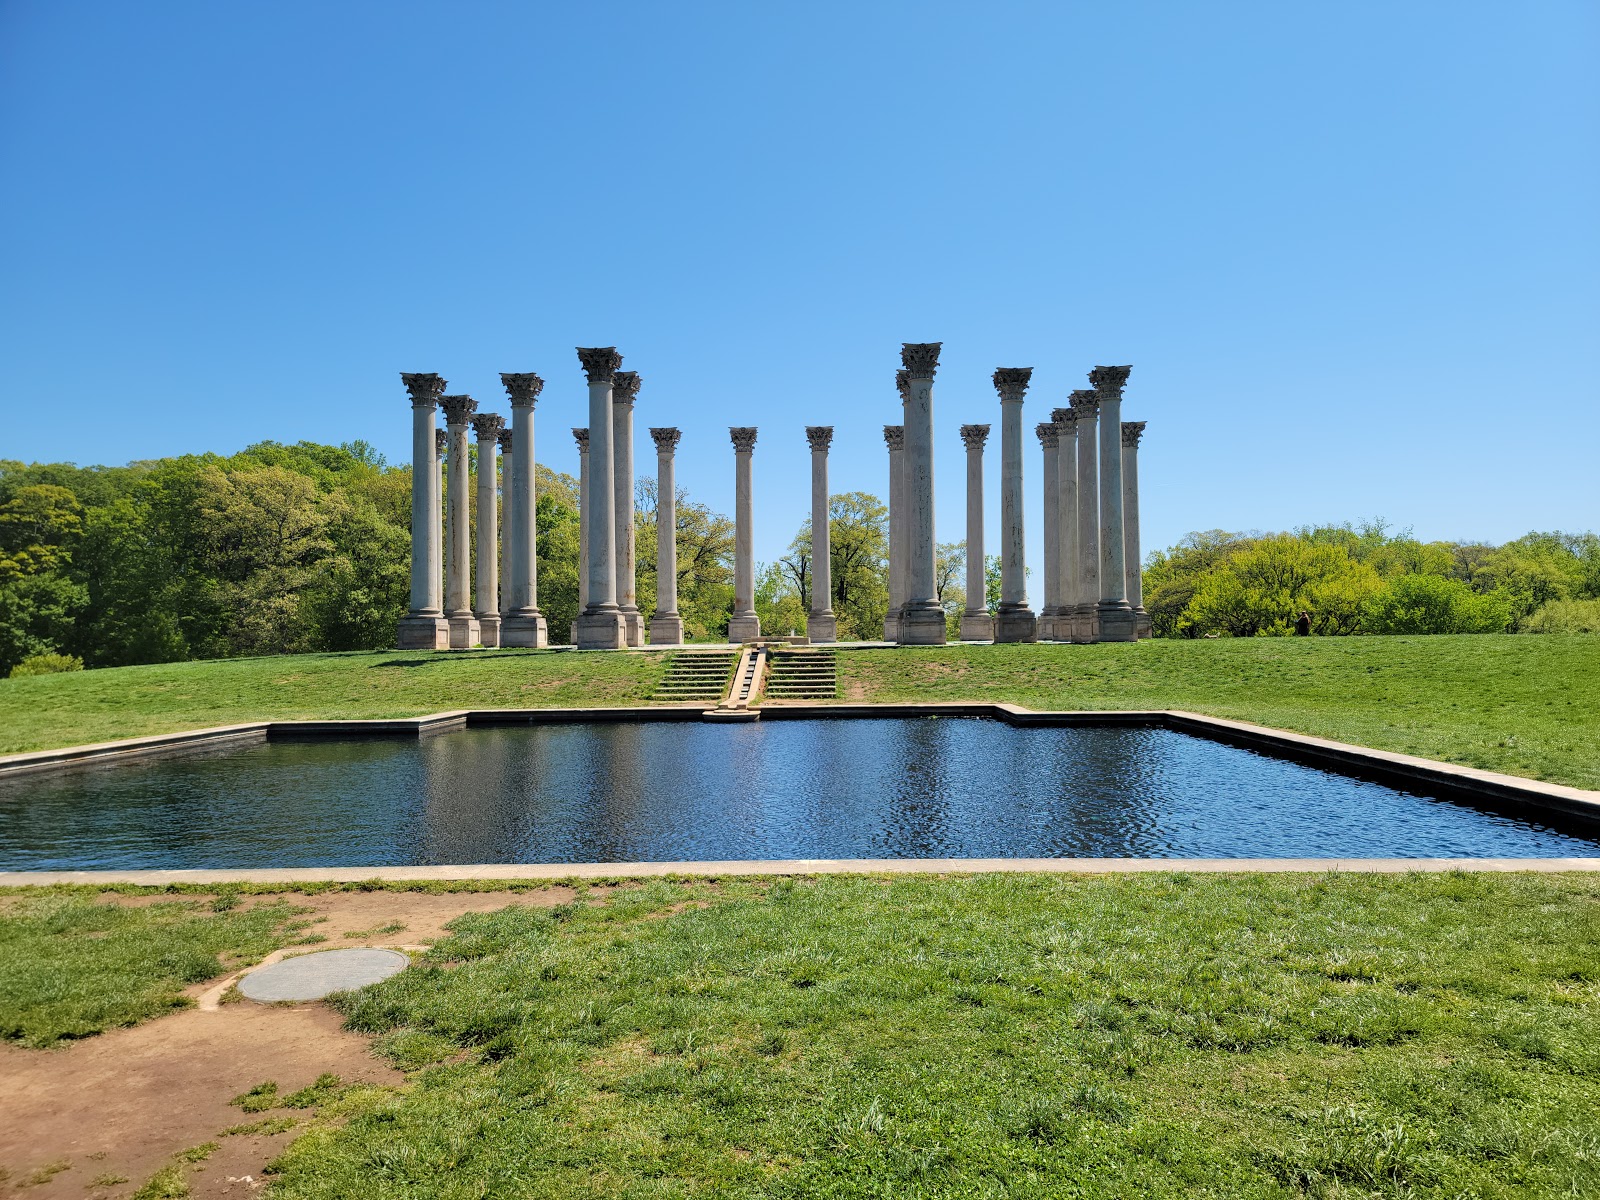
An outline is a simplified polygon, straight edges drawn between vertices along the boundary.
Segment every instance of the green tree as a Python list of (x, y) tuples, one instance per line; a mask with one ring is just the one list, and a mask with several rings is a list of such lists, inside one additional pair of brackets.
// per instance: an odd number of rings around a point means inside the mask
[(1507, 598), (1497, 593), (1481, 594), (1459, 580), (1438, 575), (1404, 574), (1387, 581), (1382, 588), (1367, 598), (1362, 608), (1361, 625), (1363, 632), (1379, 634), (1424, 634), (1505, 632), (1511, 621), (1511, 605)]
[(1288, 534), (1259, 539), (1226, 555), (1217, 568), (1201, 578), (1179, 620), (1180, 629), (1237, 636), (1289, 633), (1300, 610), (1311, 611), (1314, 631), (1321, 633), (1350, 633), (1357, 628), (1365, 600), (1382, 585), (1374, 568), (1351, 558), (1344, 546), (1312, 543)]

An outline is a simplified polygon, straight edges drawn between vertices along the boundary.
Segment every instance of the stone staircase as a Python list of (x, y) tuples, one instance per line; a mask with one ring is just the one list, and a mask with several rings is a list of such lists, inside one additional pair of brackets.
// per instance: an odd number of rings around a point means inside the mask
[(651, 697), (652, 703), (706, 703), (714, 705), (724, 700), (738, 655), (736, 650), (722, 651), (698, 651), (674, 653), (666, 672)]
[(838, 691), (836, 653), (831, 650), (788, 650), (778, 649), (773, 652), (764, 693), (765, 698), (772, 700), (813, 700), (836, 699)]

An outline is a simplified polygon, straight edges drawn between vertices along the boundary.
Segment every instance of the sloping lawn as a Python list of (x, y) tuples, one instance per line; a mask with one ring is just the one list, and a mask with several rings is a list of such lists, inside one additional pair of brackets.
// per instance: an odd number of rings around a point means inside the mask
[(1461, 635), (1457, 636), (1149, 641), (1134, 644), (947, 647), (856, 652), (840, 656), (841, 699), (873, 701), (990, 700), (1048, 709), (1183, 709), (1591, 789), (1600, 789), (1600, 636)]

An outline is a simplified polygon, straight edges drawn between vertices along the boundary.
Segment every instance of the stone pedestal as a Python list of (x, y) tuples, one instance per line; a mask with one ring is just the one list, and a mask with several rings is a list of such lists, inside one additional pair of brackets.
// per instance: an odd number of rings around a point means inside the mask
[(807, 616), (807, 635), (812, 644), (837, 642), (837, 620), (831, 606), (831, 538), (828, 473), (828, 454), (833, 434), (833, 427), (808, 426), (806, 432), (811, 454), (812, 477), (811, 500), (811, 589), (809, 610)]
[(612, 391), (615, 374), (623, 359), (614, 347), (579, 348), (577, 352), (589, 383), (589, 425), (588, 484), (583, 497), (588, 514), (589, 545), (586, 558), (587, 588), (586, 604), (575, 624), (574, 639), (578, 649), (620, 649), (626, 646), (626, 625), (617, 603), (615, 566)]
[(413, 418), (410, 599), (408, 614), (398, 622), (396, 645), (401, 649), (446, 649), (449, 644), (449, 631), (437, 593), (441, 570), (439, 526), (440, 497), (435, 417), (437, 402), (447, 384), (439, 375), (430, 373), (402, 373), (401, 379), (411, 398)]
[(653, 645), (681, 645), (684, 639), (684, 624), (678, 613), (675, 493), (675, 448), (681, 436), (677, 428), (651, 428), (650, 433), (657, 449), (657, 603), (648, 628), (649, 643)]
[(984, 542), (983, 452), (991, 426), (984, 424), (961, 425), (961, 434), (966, 452), (966, 600), (958, 634), (962, 641), (991, 641), (994, 635), (994, 621), (987, 609), (987, 581)]
[(1099, 637), (1103, 641), (1135, 641), (1137, 636), (1136, 616), (1126, 598), (1126, 572), (1123, 509), (1121, 410), (1122, 394), (1131, 366), (1096, 366), (1090, 373), (1090, 380), (1099, 398), (1100, 433), (1099, 444), (1100, 546), (1100, 595), (1097, 607)]
[(644, 645), (644, 626), (637, 600), (635, 497), (635, 477), (633, 459), (633, 407), (642, 379), (636, 371), (618, 371), (614, 378), (612, 404), (613, 421), (614, 491), (614, 549), (616, 557), (617, 602), (625, 624), (627, 645), (635, 647)]
[(760, 620), (754, 608), (753, 514), (752, 493), (752, 455), (757, 436), (756, 427), (730, 427), (730, 436), (736, 455), (736, 530), (734, 596), (728, 636), (729, 643), (739, 643), (761, 638)]
[(537, 510), (535, 490), (535, 406), (544, 381), (534, 373), (502, 373), (500, 377), (510, 399), (514, 453), (507, 458), (506, 517), (509, 527), (507, 539), (508, 598), (501, 617), (500, 645), (510, 647), (541, 648), (549, 644), (547, 621), (537, 605)]
[(1098, 616), (1099, 583), (1098, 456), (1098, 396), (1093, 390), (1081, 389), (1071, 392), (1071, 405), (1076, 417), (1078, 476), (1077, 590), (1073, 605), (1073, 640), (1081, 642), (1099, 641)]
[(1122, 422), (1123, 506), (1126, 583), (1126, 598), (1134, 611), (1136, 636), (1141, 639), (1151, 637), (1153, 632), (1150, 618), (1142, 603), (1142, 557), (1140, 533), (1137, 450), (1147, 422)]
[[(883, 431), (889, 457), (889, 507), (887, 608), (883, 637), (885, 641), (898, 641), (900, 617), (905, 598), (904, 527), (906, 509), (904, 463), (904, 425), (885, 425)], [(907, 386), (905, 372), (901, 371), (897, 379), (903, 395)]]
[(1002, 469), (1001, 482), (1002, 495), (1001, 598), (995, 621), (994, 641), (999, 642), (1035, 642), (1038, 636), (1037, 620), (1026, 598), (1023, 487), (1023, 399), (1031, 378), (1031, 368), (1000, 368), (995, 371), (992, 378), (1001, 402)]

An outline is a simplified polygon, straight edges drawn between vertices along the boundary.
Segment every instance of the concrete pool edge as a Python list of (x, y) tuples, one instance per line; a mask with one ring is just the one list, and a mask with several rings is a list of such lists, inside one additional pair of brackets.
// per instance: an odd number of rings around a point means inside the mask
[[(1600, 793), (1320, 738), (1304, 734), (1178, 710), (1033, 710), (1006, 702), (842, 703), (764, 703), (759, 710), (764, 720), (896, 718), (935, 716), (985, 717), (1020, 726), (1160, 728), (1337, 771), (1480, 803), (1557, 813), (1600, 825)], [(502, 725), (645, 721), (685, 722), (703, 720), (708, 710), (698, 704), (681, 706), (454, 710), (410, 718), (335, 720), (265, 721), (51, 750), (0, 756), (0, 781), (15, 776), (108, 765), (272, 740), (354, 737), (420, 737), (468, 728)]]
[(387, 883), (465, 881), (559, 883), (563, 881), (684, 877), (855, 875), (1034, 873), (1054, 874), (1243, 873), (1399, 874), (1459, 871), (1489, 873), (1560, 873), (1600, 871), (1600, 856), (1575, 858), (1311, 858), (1169, 859), (1017, 858), (757, 860), (550, 864), (501, 864), (333, 868), (0, 872), (0, 888), (60, 885), (134, 885), (147, 886), (249, 884), (270, 885)]

